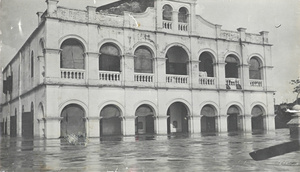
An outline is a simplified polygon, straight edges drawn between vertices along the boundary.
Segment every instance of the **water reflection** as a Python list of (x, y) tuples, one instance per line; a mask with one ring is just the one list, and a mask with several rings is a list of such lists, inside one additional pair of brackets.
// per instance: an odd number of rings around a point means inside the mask
[(129, 137), (115, 137), (89, 138), (85, 144), (70, 145), (65, 139), (31, 139), (2, 137), (0, 140), (1, 145), (0, 154), (0, 170), (7, 171), (111, 171), (239, 171), (243, 168), (243, 171), (277, 171), (281, 170), (298, 171), (300, 164), (298, 161), (300, 157), (300, 152), (295, 152), (276, 157), (263, 161), (258, 162), (251, 159), (249, 152), (259, 149), (290, 141), (289, 133), (287, 129), (282, 129), (272, 133), (245, 133), (241, 132), (219, 133), (189, 134), (183, 134), (179, 133), (167, 135), (141, 135)]

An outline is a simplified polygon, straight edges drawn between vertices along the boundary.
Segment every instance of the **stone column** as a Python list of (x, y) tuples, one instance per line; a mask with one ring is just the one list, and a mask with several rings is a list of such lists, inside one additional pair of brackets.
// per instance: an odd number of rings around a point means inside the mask
[(243, 126), (242, 127), (244, 132), (252, 132), (252, 119), (251, 118), (252, 116), (248, 114), (246, 114), (242, 116)]
[(221, 115), (219, 116), (218, 117), (218, 132), (227, 132), (227, 115)]
[(46, 126), (45, 127), (45, 137), (49, 139), (52, 138), (58, 138), (60, 137), (60, 133), (61, 129), (60, 123), (63, 118), (61, 117), (48, 117), (44, 118)]
[(191, 73), (189, 76), (190, 76), (190, 83), (192, 88), (198, 88), (199, 86), (199, 61), (197, 60), (193, 60), (195, 61), (190, 61)]
[(226, 89), (226, 85), (225, 72), (225, 64), (227, 63), (223, 62), (220, 62), (216, 64), (216, 65), (218, 69), (218, 75), (217, 75), (218, 77), (216, 78), (217, 82), (218, 83), (217, 88), (222, 89)]
[(133, 85), (134, 79), (134, 55), (128, 54), (124, 55), (123, 54), (122, 60), (123, 64), (122, 62), (123, 70), (122, 68), (123, 77), (123, 81), (125, 85)]
[(86, 52), (86, 56), (85, 56), (87, 64), (86, 66), (86, 70), (87, 76), (86, 74), (86, 79), (91, 80), (98, 80), (99, 78), (99, 55), (101, 54), (94, 52)]
[(100, 137), (100, 117), (87, 117), (88, 125), (87, 124), (88, 128), (87, 130), (88, 134), (88, 137)]
[(127, 136), (134, 135), (135, 135), (135, 116), (124, 116), (123, 119), (122, 124), (123, 122), (123, 135)]
[(194, 133), (201, 133), (201, 116), (199, 115), (192, 115), (194, 116), (190, 116), (191, 126), (191, 131), (189, 132)]
[(168, 59), (164, 58), (158, 57), (154, 60), (156, 60), (156, 69), (157, 73), (156, 71), (157, 85), (159, 87), (164, 87), (166, 83), (166, 60)]
[(45, 49), (45, 77), (48, 78), (59, 78), (61, 77), (60, 68), (60, 54), (61, 50), (59, 49)]
[(265, 130), (270, 131), (274, 131), (275, 129), (275, 115), (269, 114), (271, 115), (267, 115), (264, 117), (265, 123), (265, 127), (264, 125)]
[(156, 121), (156, 125), (158, 125), (154, 128), (156, 128), (156, 133), (159, 134), (168, 134), (167, 129), (167, 120), (168, 116), (157, 116)]

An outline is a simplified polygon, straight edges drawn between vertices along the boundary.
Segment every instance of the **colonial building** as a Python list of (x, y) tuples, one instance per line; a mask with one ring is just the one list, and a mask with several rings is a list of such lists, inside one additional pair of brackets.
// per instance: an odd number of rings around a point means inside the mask
[(245, 28), (239, 28), (235, 31), (222, 30), (220, 25), (212, 24), (196, 14), (196, 0), (122, 0), (101, 7), (87, 6), (85, 11), (57, 6), (59, 0), (46, 0), (48, 10), (38, 14), (39, 22), (38, 26), (3, 71), (3, 81), (4, 85), (2, 105), (3, 109), (1, 123), (4, 132), (12, 136), (37, 136), (49, 138), (58, 138), (72, 133), (94, 137), (109, 135), (162, 134), (180, 132), (198, 133), (205, 132), (222, 132), (239, 131), (250, 132), (254, 130), (275, 130), (273, 99), (271, 45), (268, 41), (268, 32), (263, 31), (258, 34), (247, 33)]

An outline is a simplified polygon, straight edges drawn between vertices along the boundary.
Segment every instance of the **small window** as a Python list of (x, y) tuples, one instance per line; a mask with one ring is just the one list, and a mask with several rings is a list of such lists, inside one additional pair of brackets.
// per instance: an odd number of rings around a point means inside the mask
[(185, 8), (183, 7), (179, 9), (178, 18), (178, 22), (184, 23), (188, 23), (188, 10)]
[(255, 58), (251, 58), (250, 60), (249, 73), (249, 78), (252, 79), (256, 79), (260, 80), (261, 78), (261, 69), (259, 61)]
[(105, 43), (100, 49), (99, 64), (99, 70), (108, 71), (120, 71), (120, 54), (119, 49), (114, 45), (109, 43)]
[(31, 57), (31, 77), (35, 76), (34, 75), (34, 53), (32, 50)]
[(225, 62), (226, 63), (225, 68), (225, 77), (228, 78), (239, 78), (238, 70), (239, 68), (239, 63), (236, 57), (232, 56), (227, 56)]
[(173, 10), (171, 6), (169, 5), (164, 5), (163, 8), (163, 20), (173, 21), (172, 20)]
[(135, 51), (134, 56), (135, 54), (134, 63), (134, 72), (139, 73), (153, 73), (153, 64), (152, 60), (153, 60), (152, 54), (147, 47), (141, 46)]
[(80, 41), (79, 41), (75, 39), (69, 39), (64, 41), (61, 47), (62, 50), (61, 55), (61, 68), (74, 69), (83, 69), (85, 68), (84, 57), (84, 49)]

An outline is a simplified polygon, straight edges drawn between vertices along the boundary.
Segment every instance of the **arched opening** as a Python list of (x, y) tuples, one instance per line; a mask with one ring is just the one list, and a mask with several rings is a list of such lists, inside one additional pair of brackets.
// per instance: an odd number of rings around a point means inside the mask
[(252, 131), (259, 130), (263, 130), (264, 128), (264, 118), (263, 120), (265, 113), (264, 115), (264, 110), (261, 106), (257, 105), (253, 107), (251, 113), (252, 117), (251, 118), (252, 127)]
[(240, 111), (238, 107), (233, 105), (229, 107), (227, 111), (227, 116), (228, 114), (227, 121), (227, 131), (230, 132), (238, 131), (239, 129), (239, 118), (238, 120), (240, 113)]
[(199, 58), (200, 63), (199, 61), (199, 68), (200, 76), (203, 77), (214, 77), (214, 70), (213, 59), (211, 54), (207, 52), (202, 52)]
[(178, 22), (184, 23), (188, 23), (188, 11), (185, 7), (181, 7), (179, 10), (178, 17)]
[(121, 125), (121, 113), (119, 109), (114, 105), (107, 105), (101, 110), (100, 115), (100, 136), (105, 136), (120, 135), (122, 134)]
[(28, 138), (33, 138), (34, 130), (34, 105), (32, 101), (31, 103), (30, 110), (29, 112), (25, 112), (24, 105), (22, 105), (22, 136)]
[(121, 71), (120, 66), (120, 59), (121, 55), (118, 47), (111, 43), (107, 43), (102, 46), (101, 46), (100, 50), (99, 63), (99, 70), (104, 71), (115, 71), (119, 72)]
[(135, 133), (138, 134), (154, 134), (154, 113), (151, 107), (147, 105), (142, 105), (140, 106), (139, 106), (135, 113), (136, 118), (135, 121)]
[(134, 53), (135, 56), (134, 61), (134, 72), (139, 73), (153, 73), (153, 56), (150, 50), (145, 46), (141, 46), (137, 48)]
[(173, 46), (167, 51), (166, 58), (167, 59), (166, 64), (166, 73), (168, 74), (183, 75), (187, 75), (188, 73), (188, 64), (189, 58), (187, 53), (182, 47), (178, 46)]
[(225, 67), (225, 77), (228, 78), (239, 78), (239, 62), (238, 58), (232, 55), (230, 55), (226, 57), (225, 64), (226, 62)]
[(32, 50), (31, 55), (31, 64), (30, 62), (31, 68), (31, 77), (35, 76), (34, 75), (34, 53)]
[(249, 77), (250, 79), (254, 79), (261, 80), (262, 78), (261, 69), (261, 65), (257, 57), (252, 57), (250, 60), (249, 73)]
[(61, 115), (62, 118), (61, 123), (61, 137), (66, 137), (67, 135), (74, 134), (81, 137), (82, 136), (86, 136), (85, 119), (85, 112), (83, 108), (80, 105), (76, 104), (69, 104), (62, 110)]
[(167, 123), (167, 128), (168, 134), (173, 133), (187, 133), (189, 132), (188, 127), (188, 110), (185, 104), (184, 104), (180, 102), (174, 102), (168, 109), (167, 114), (168, 118)]
[(163, 8), (163, 20), (172, 21), (173, 9), (170, 5), (166, 4), (168, 5), (164, 5)]
[(15, 112), (14, 116), (10, 116), (10, 136), (12, 137), (16, 137), (17, 133), (17, 110), (15, 107)]
[(61, 50), (62, 50), (60, 58), (60, 66), (61, 68), (72, 69), (85, 69), (84, 50), (85, 52), (84, 47), (82, 43), (76, 39), (72, 38), (71, 38), (64, 41), (61, 46)]
[(38, 120), (39, 130), (39, 136), (41, 137), (45, 137), (45, 122), (43, 118), (44, 118), (44, 108), (42, 104), (40, 103), (38, 107), (38, 117), (37, 117), (39, 121)]
[(201, 122), (201, 132), (214, 132), (218, 131), (216, 129), (216, 111), (214, 107), (210, 105), (205, 105), (201, 110), (201, 117), (202, 115)]

